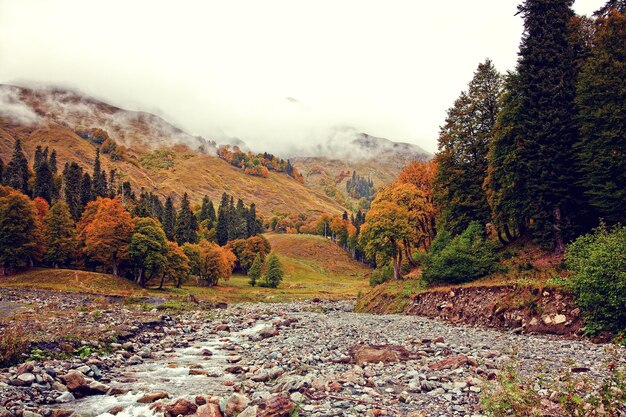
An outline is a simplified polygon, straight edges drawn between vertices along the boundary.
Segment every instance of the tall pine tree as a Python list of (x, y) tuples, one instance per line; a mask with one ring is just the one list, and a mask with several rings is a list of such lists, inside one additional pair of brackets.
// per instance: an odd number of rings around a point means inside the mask
[(227, 194), (223, 193), (220, 205), (218, 209), (218, 216), (216, 230), (216, 236), (218, 244), (221, 246), (225, 245), (229, 240), (229, 226), (230, 220), (229, 199)]
[(33, 189), (33, 197), (41, 197), (47, 201), (50, 204), (55, 193), (54, 191), (55, 187), (53, 176), (52, 172), (51, 172), (47, 158), (43, 157), (34, 165), (35, 179)]
[(82, 168), (77, 163), (73, 162), (65, 165), (63, 173), (63, 195), (73, 220), (77, 222), (80, 218), (84, 207), (81, 202), (81, 185), (83, 177)]
[(490, 212), (483, 186), (484, 180), (487, 174), (487, 159), (488, 145), (500, 106), (499, 101), (502, 90), (502, 77), (495, 68), (491, 60), (487, 59), (484, 63), (479, 64), (467, 92), (463, 92), (448, 111), (445, 125), (441, 127), (439, 138), (439, 151), (436, 156), (437, 168), (435, 179), (435, 198), (439, 206), (443, 208), (440, 222), (443, 228), (454, 234), (458, 234), (465, 230), (472, 221), (478, 221), (484, 225), (490, 221)]
[(17, 190), (27, 195), (30, 195), (29, 186), (29, 181), (30, 175), (27, 158), (25, 156), (22, 150), (21, 143), (21, 139), (16, 139), (12, 158), (6, 166), (4, 174), (4, 184)]
[(175, 240), (175, 233), (176, 215), (173, 204), (172, 198), (168, 196), (165, 204), (162, 223), (164, 231), (168, 240), (173, 241)]
[(573, 0), (526, 0), (518, 9), (524, 19), (524, 32), (520, 48), (516, 81), (512, 86), (518, 90), (512, 93), (516, 101), (513, 124), (514, 131), (521, 135), (511, 151), (519, 153), (524, 163), (490, 167), (490, 175), (501, 175), (496, 169), (509, 171), (507, 175), (525, 182), (521, 188), (527, 191), (522, 204), (533, 220), (533, 234), (539, 241), (552, 246), (557, 253), (562, 253), (565, 247), (564, 242), (573, 234), (577, 216), (581, 213), (580, 190), (577, 186), (577, 176), (573, 146), (577, 140), (574, 99), (577, 72), (576, 59), (570, 40), (572, 39), (569, 23), (574, 14), (571, 8)]
[(97, 147), (92, 178), (92, 182), (93, 190), (95, 197), (107, 197), (108, 193), (108, 186), (105, 171), (101, 168), (100, 155), (100, 149)]
[(196, 218), (190, 208), (190, 205), (187, 193), (185, 193), (181, 202), (181, 206), (177, 216), (175, 228), (175, 233), (176, 241), (179, 245), (183, 245), (185, 243), (197, 243), (197, 234), (198, 226)]
[(580, 137), (576, 147), (579, 159), (585, 195), (599, 216), (611, 223), (626, 222), (626, 89), (624, 85), (626, 78), (626, 16), (613, 8), (607, 16), (598, 18), (591, 56), (587, 59), (579, 76), (576, 102), (579, 108)]

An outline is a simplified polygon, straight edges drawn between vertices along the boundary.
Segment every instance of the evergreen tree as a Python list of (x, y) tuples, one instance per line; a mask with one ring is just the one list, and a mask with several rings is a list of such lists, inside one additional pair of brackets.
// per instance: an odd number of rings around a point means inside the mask
[(57, 155), (56, 150), (53, 149), (51, 153), (48, 161), (50, 170), (51, 171), (53, 175), (57, 175), (58, 171), (57, 162)]
[(626, 15), (614, 10), (605, 17), (598, 18), (591, 56), (587, 59), (579, 76), (576, 101), (579, 107), (580, 139), (576, 145), (585, 195), (597, 213), (611, 223), (626, 222), (626, 113), (624, 80), (626, 80), (626, 66), (624, 62), (626, 55)]
[(164, 207), (158, 195), (152, 193), (151, 192), (149, 196), (150, 206), (150, 210), (153, 218), (157, 219), (162, 222), (163, 218), (164, 211)]
[(51, 171), (47, 159), (43, 158), (36, 164), (34, 169), (35, 173), (35, 180), (33, 188), (33, 197), (41, 197), (51, 204), (54, 193), (55, 186), (52, 172)]
[(488, 162), (488, 174), (485, 182), (488, 202), (492, 212), (492, 220), (495, 224), (500, 241), (505, 244), (525, 233), (530, 217), (530, 193), (528, 188), (530, 171), (528, 167), (530, 156), (526, 154), (524, 146), (524, 135), (521, 127), (517, 122), (521, 99), (520, 98), (519, 78), (514, 72), (506, 77), (506, 85), (502, 101), (502, 109), (498, 116), (493, 137), (489, 145)]
[(7, 165), (4, 171), (4, 184), (17, 190), (26, 195), (30, 195), (29, 186), (29, 180), (30, 174), (28, 166), (28, 162), (21, 148), (21, 139), (16, 139), (12, 158)]
[(37, 169), (45, 158), (44, 159), (43, 152), (41, 145), (37, 145), (34, 156), (33, 166), (33, 170), (36, 174)]
[(520, 9), (525, 21), (525, 33), (520, 50), (521, 57), (518, 66), (522, 90), (520, 112), (522, 125), (528, 137), (528, 147), (530, 155), (530, 187), (532, 216), (536, 226), (535, 236), (545, 243), (552, 242), (556, 253), (561, 253), (565, 250), (564, 241), (574, 234), (577, 217), (580, 213), (580, 190), (577, 186), (576, 163), (572, 148), (577, 140), (574, 99), (576, 91), (577, 68), (573, 51), (569, 43), (570, 37), (568, 23), (574, 14), (571, 8), (573, 0), (528, 0)]
[(502, 89), (502, 78), (493, 65), (490, 59), (479, 65), (469, 85), (467, 92), (463, 92), (448, 111), (445, 125), (441, 127), (438, 147), (440, 152), (436, 155), (437, 169), (435, 180), (435, 199), (442, 209), (440, 226), (455, 234), (461, 233), (473, 221), (478, 221), (485, 226), (490, 220), (490, 213), (486, 195), (482, 188), (487, 172), (487, 159), (488, 145), (500, 106), (499, 99)]
[(64, 197), (73, 220), (77, 222), (80, 218), (84, 207), (81, 203), (81, 187), (83, 176), (82, 168), (77, 163), (73, 162), (65, 165), (63, 173), (63, 183)]
[(0, 186), (4, 184), (4, 162), (0, 157)]
[(94, 200), (93, 194), (92, 183), (91, 178), (89, 174), (85, 172), (81, 180), (80, 191), (80, 201), (82, 206), (85, 207), (90, 201)]
[(115, 169), (111, 169), (109, 173), (108, 198), (114, 198), (116, 195), (117, 186), (116, 181), (116, 171)]
[(250, 285), (254, 287), (259, 280), (262, 274), (263, 260), (260, 253), (257, 253), (251, 266), (248, 271), (249, 281)]
[(229, 231), (229, 239), (244, 239), (248, 237), (247, 218), (247, 211), (242, 200), (238, 198), (237, 204), (232, 214), (230, 221), (230, 223), (233, 231)]
[(185, 243), (197, 243), (197, 234), (198, 226), (196, 218), (190, 208), (190, 205), (187, 193), (185, 193), (181, 202), (181, 206), (177, 216), (175, 227), (175, 232), (176, 242), (181, 246)]
[(283, 278), (284, 273), (282, 265), (277, 255), (273, 253), (268, 256), (267, 261), (267, 270), (263, 280), (265, 280), (264, 285), (270, 288), (277, 288)]
[(218, 210), (218, 217), (216, 229), (216, 238), (219, 245), (222, 246), (228, 242), (229, 238), (228, 227), (229, 221), (228, 208), (220, 206)]
[(150, 204), (149, 197), (148, 193), (142, 188), (140, 192), (140, 196), (139, 200), (137, 204), (132, 211), (133, 217), (151, 217), (152, 215), (150, 208)]
[[(526, 0), (518, 9), (524, 19), (524, 32), (520, 48), (516, 82), (512, 85), (518, 90), (512, 93), (516, 103), (514, 111), (508, 114), (513, 116), (514, 133), (521, 135), (511, 151), (524, 161), (511, 166), (503, 165), (497, 169), (508, 170), (507, 176), (519, 184), (524, 193), (523, 212), (528, 211), (533, 222), (533, 234), (541, 242), (552, 245), (556, 253), (563, 253), (564, 242), (575, 230), (577, 218), (581, 213), (580, 190), (577, 186), (576, 168), (573, 147), (577, 140), (574, 99), (577, 67), (575, 54), (570, 42), (572, 38), (568, 23), (574, 15), (571, 9), (572, 0)], [(494, 176), (503, 175), (494, 172), (495, 166), (489, 169)]]
[(229, 226), (230, 220), (229, 211), (229, 200), (228, 196), (225, 192), (222, 197), (220, 205), (218, 209), (218, 216), (216, 230), (216, 238), (219, 245), (222, 246), (228, 242), (229, 238)]
[(262, 233), (262, 226), (261, 222), (257, 219), (256, 212), (256, 205), (253, 203), (251, 203), (247, 212), (246, 222), (247, 224), (248, 237), (257, 235)]
[(163, 216), (162, 222), (164, 231), (168, 240), (173, 241), (175, 240), (175, 233), (176, 215), (171, 197), (168, 196), (166, 200)]
[(206, 195), (205, 195), (202, 201), (201, 209), (199, 215), (199, 219), (198, 217), (199, 222), (203, 222), (205, 220), (210, 219), (210, 207), (213, 207), (212, 203), (208, 196)]
[(45, 261), (51, 264), (56, 268), (70, 264), (76, 254), (77, 246), (77, 242), (74, 233), (74, 223), (71, 217), (67, 204), (62, 200), (58, 200), (53, 204), (45, 218), (47, 229), (47, 234), (46, 239), (47, 245), (47, 249), (44, 257)]
[(92, 178), (93, 190), (95, 197), (107, 197), (108, 186), (107, 185), (106, 173), (102, 170), (101, 166), (100, 157), (100, 149), (97, 147)]

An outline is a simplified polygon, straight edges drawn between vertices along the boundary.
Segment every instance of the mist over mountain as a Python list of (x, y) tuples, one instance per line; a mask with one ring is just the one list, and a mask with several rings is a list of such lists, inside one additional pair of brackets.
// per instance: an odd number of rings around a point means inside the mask
[[(414, 144), (393, 141), (364, 133), (352, 126), (325, 126), (315, 117), (310, 115), (311, 111), (306, 105), (291, 96), (284, 100), (291, 123), (283, 128), (277, 125), (276, 129), (284, 137), (293, 136), (292, 140), (282, 140), (274, 141), (252, 134), (248, 137), (230, 136), (217, 127), (208, 127), (218, 133), (209, 138), (193, 135), (162, 117), (149, 112), (127, 110), (86, 95), (76, 90), (57, 86), (35, 85), (27, 87), (0, 85), (0, 115), (8, 116), (21, 123), (38, 123), (46, 120), (64, 124), (76, 131), (96, 127), (104, 130), (119, 143), (128, 147), (137, 146), (151, 148), (184, 144), (192, 150), (215, 155), (217, 145), (226, 144), (237, 146), (242, 150), (257, 152), (267, 151), (276, 153), (285, 158), (320, 157), (350, 161), (362, 161), (380, 158), (402, 161), (430, 159), (431, 154)], [(207, 119), (207, 126), (212, 122)], [(316, 119), (321, 124), (316, 126)]]

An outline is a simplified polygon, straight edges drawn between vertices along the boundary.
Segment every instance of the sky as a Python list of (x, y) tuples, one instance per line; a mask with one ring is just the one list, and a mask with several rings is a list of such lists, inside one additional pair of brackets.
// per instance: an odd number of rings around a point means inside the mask
[[(282, 151), (324, 140), (328, 130), (336, 126), (350, 126), (372, 135), (415, 144), (431, 152), (436, 151), (438, 131), (451, 104), (466, 87), (479, 63), (489, 57), (502, 73), (515, 67), (523, 22), (516, 14), (518, 0), (450, 0), (446, 2), (403, 0), (246, 0), (109, 0), (102, 2), (79, 0), (0, 0), (0, 83), (27, 85), (31, 83), (59, 85), (76, 89), (120, 107), (157, 113), (193, 134), (213, 138), (239, 137), (256, 150)], [(576, 13), (589, 15), (604, 4), (604, 0), (577, 0), (574, 5)]]

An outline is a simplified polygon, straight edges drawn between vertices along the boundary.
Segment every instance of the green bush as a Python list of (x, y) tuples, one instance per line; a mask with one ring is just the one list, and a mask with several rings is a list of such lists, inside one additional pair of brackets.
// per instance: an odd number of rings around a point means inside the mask
[(283, 278), (284, 273), (282, 265), (277, 255), (272, 253), (268, 256), (267, 261), (267, 270), (264, 277), (264, 282), (260, 283), (260, 286), (265, 287), (273, 288), (277, 288)]
[(425, 260), (426, 265), (422, 277), (427, 283), (460, 283), (475, 280), (497, 270), (498, 266), (497, 244), (486, 239), (484, 229), (478, 222), (472, 222), (463, 233), (453, 238), (449, 233), (442, 231), (433, 242), (429, 253)]
[(383, 265), (375, 269), (372, 273), (370, 277), (370, 286), (375, 286), (383, 283), (392, 279), (393, 277), (393, 267), (390, 263), (386, 265)]
[(617, 333), (626, 332), (626, 226), (615, 226), (610, 230), (602, 225), (591, 234), (584, 235), (575, 240), (568, 248), (566, 254), (566, 264), (574, 273), (570, 285), (575, 294), (577, 303), (587, 320), (587, 331), (591, 334), (606, 331)]

